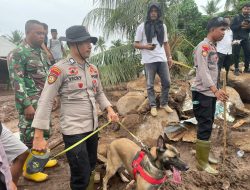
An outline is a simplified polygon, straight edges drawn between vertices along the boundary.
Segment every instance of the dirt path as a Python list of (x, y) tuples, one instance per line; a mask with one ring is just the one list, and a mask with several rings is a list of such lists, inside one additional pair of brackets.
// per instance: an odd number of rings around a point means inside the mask
[[(219, 189), (228, 190), (250, 190), (250, 164), (249, 153), (245, 153), (241, 159), (236, 155), (238, 148), (231, 145), (228, 146), (227, 158), (223, 168), (221, 164), (217, 167), (221, 173), (217, 176), (213, 176), (204, 172), (198, 171), (195, 167), (195, 157), (193, 153), (195, 145), (192, 143), (177, 142), (172, 144), (177, 147), (181, 154), (182, 159), (189, 164), (190, 168), (188, 172), (182, 174), (183, 180), (183, 184), (178, 186), (169, 184), (163, 189), (174, 190), (221, 190)], [(49, 179), (45, 182), (39, 184), (20, 178), (18, 189), (23, 190), (69, 190), (69, 178), (70, 174), (68, 165), (65, 156), (61, 156), (59, 159), (59, 165), (52, 169), (45, 169), (45, 173), (49, 174)], [(14, 96), (9, 94), (0, 96), (1, 114), (5, 114), (5, 124), (14, 132), (19, 131), (16, 127), (18, 121), (17, 118), (17, 114), (13, 106)], [(115, 126), (110, 126), (101, 132), (99, 144), (109, 144), (113, 139), (121, 137), (126, 137), (130, 138), (126, 132), (121, 129), (117, 131)], [(50, 145), (54, 146), (61, 141), (61, 136), (59, 130), (59, 124), (58, 112), (53, 113), (53, 134), (50, 140)], [(214, 129), (212, 138), (213, 146), (213, 150), (216, 156), (222, 160), (223, 144), (221, 139), (218, 135), (219, 129)], [(110, 181), (110, 190), (121, 190), (125, 189), (126, 184), (122, 182), (118, 176), (114, 176)], [(246, 125), (239, 130), (231, 131), (231, 138), (239, 137), (243, 138), (250, 134), (250, 127)], [(51, 150), (54, 155), (64, 149), (63, 143)], [(105, 172), (104, 164), (100, 163), (97, 166), (97, 170), (101, 172), (101, 179)], [(96, 189), (101, 189), (101, 184), (96, 184)]]

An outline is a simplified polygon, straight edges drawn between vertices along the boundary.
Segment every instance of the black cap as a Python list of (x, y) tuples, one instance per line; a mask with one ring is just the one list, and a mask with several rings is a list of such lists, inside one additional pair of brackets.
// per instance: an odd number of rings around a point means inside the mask
[(51, 29), (51, 32), (57, 32), (57, 29)]
[(69, 27), (66, 31), (66, 37), (60, 37), (61, 42), (62, 41), (73, 42), (82, 42), (88, 40), (89, 38), (94, 45), (97, 41), (97, 38), (95, 37), (90, 36), (89, 32), (85, 29), (87, 28), (81, 25), (76, 25), (74, 26)]
[(212, 28), (215, 28), (223, 26), (226, 27), (228, 26), (228, 24), (224, 18), (222, 17), (216, 17), (212, 18), (211, 20), (209, 20), (206, 28), (208, 31)]

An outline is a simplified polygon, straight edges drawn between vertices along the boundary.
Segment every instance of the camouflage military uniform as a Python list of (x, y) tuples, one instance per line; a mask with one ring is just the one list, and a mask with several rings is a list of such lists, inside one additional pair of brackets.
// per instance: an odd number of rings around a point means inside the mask
[[(18, 126), (20, 130), (20, 137), (23, 142), (30, 148), (32, 147), (32, 143), (34, 134), (34, 130), (35, 129), (31, 128), (32, 120), (26, 120), (24, 114), (24, 109), (30, 105), (32, 105), (36, 110), (38, 101), (45, 83), (48, 74), (48, 70), (49, 62), (45, 52), (39, 48), (35, 49), (31, 47), (25, 41), (9, 54), (8, 61), (8, 66), (10, 77), (15, 93), (16, 108), (17, 108), (19, 115), (19, 121)], [(45, 134), (45, 138), (49, 138), (49, 130)]]

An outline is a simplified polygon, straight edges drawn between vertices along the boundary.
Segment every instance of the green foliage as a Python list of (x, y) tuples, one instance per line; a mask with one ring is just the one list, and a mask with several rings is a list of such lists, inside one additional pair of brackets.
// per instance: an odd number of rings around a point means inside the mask
[[(136, 54), (136, 53), (132, 46), (132, 42), (124, 45), (117, 47), (112, 48), (108, 50), (104, 51), (104, 56), (100, 53), (95, 55), (90, 58), (90, 62), (93, 64), (97, 65), (100, 71), (103, 85), (106, 86), (117, 84), (119, 83), (128, 81), (135, 78), (140, 70), (141, 69), (140, 58), (139, 54)], [(100, 60), (102, 60), (103, 56), (104, 57), (103, 64), (100, 64)]]
[(21, 31), (17, 30), (14, 31), (13, 32), (12, 30), (11, 35), (10, 34), (7, 38), (13, 43), (17, 45), (18, 45), (22, 42), (23, 38), (23, 33)]
[(215, 16), (218, 11), (219, 11), (220, 7), (218, 7), (218, 3), (219, 4), (221, 0), (208, 0), (206, 6), (201, 6), (208, 16)]

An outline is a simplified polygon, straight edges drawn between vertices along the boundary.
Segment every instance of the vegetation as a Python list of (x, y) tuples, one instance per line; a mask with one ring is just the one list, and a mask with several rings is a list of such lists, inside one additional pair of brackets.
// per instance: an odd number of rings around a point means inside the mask
[(23, 38), (23, 33), (21, 31), (17, 30), (14, 31), (13, 32), (12, 30), (11, 35), (10, 34), (7, 38), (13, 43), (17, 45), (18, 45), (22, 42)]
[[(98, 53), (91, 57), (91, 62), (98, 65), (104, 85), (111, 85), (130, 80), (136, 77), (143, 67), (140, 63), (140, 52), (132, 47), (137, 26), (145, 19), (147, 12), (147, 6), (150, 0), (93, 0), (96, 8), (89, 12), (83, 21), (83, 25), (92, 26), (98, 26), (98, 30), (103, 31), (104, 38), (99, 38), (100, 41), (95, 48)], [(184, 64), (188, 65), (192, 65), (193, 60), (192, 55), (194, 47), (206, 36), (206, 26), (207, 22), (211, 17), (219, 15), (220, 16), (228, 15), (233, 16), (239, 11), (237, 9), (243, 1), (239, 0), (227, 0), (225, 6), (225, 11), (219, 12), (222, 9), (219, 6), (220, 0), (209, 0), (203, 8), (206, 15), (202, 15), (197, 6), (194, 0), (158, 0), (162, 8), (164, 14), (162, 18), (164, 23), (167, 25), (169, 41), (171, 49), (176, 65), (174, 69), (179, 67)], [(118, 40), (111, 41), (111, 45), (108, 49), (105, 45), (104, 39), (108, 39), (114, 36), (118, 36)], [(126, 39), (127, 43), (122, 43), (122, 39)], [(231, 11), (227, 11), (231, 7), (235, 8)]]

